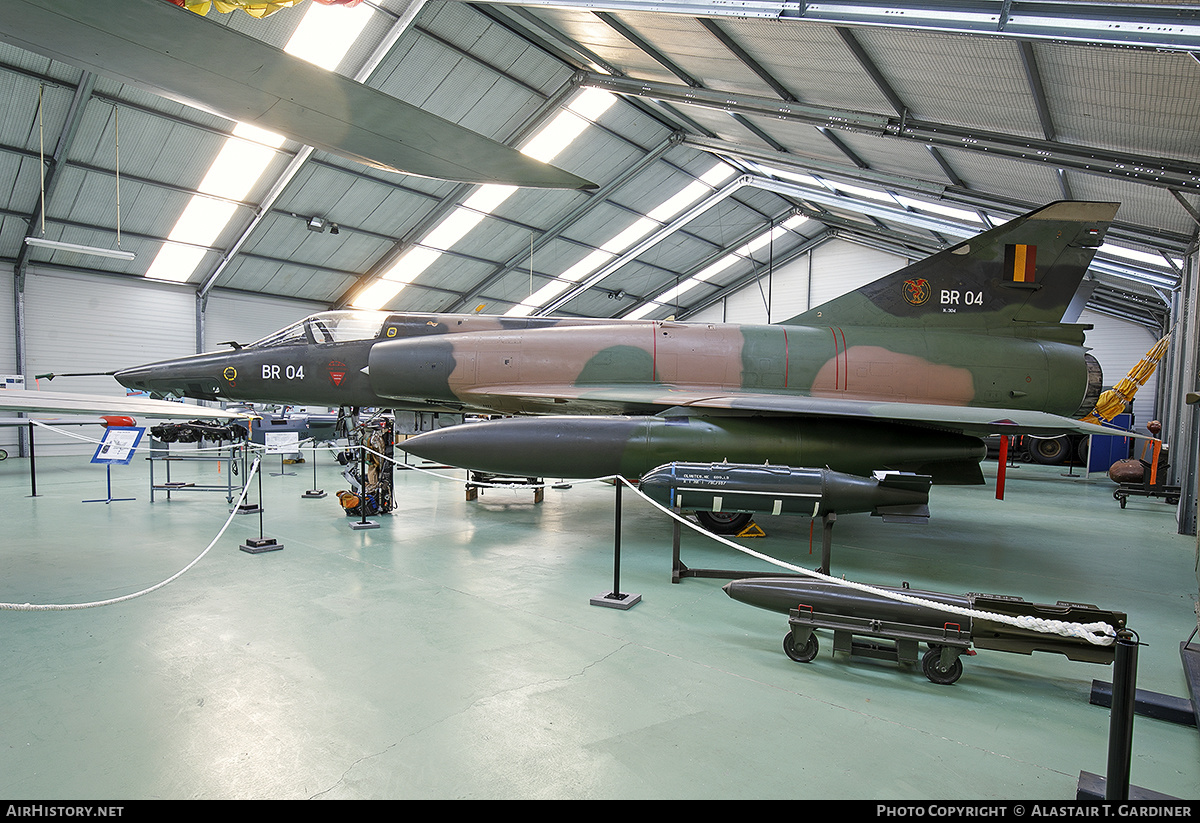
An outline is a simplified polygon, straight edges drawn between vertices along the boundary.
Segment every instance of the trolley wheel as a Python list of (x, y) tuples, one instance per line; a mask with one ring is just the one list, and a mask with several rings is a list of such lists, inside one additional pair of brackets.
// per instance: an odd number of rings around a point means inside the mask
[(751, 513), (695, 511), (695, 515), (701, 526), (716, 534), (736, 534), (743, 530), (753, 517)]
[(926, 677), (935, 684), (948, 685), (955, 683), (961, 676), (963, 672), (963, 666), (960, 658), (956, 658), (948, 667), (942, 668), (940, 664), (941, 648), (936, 646), (930, 648), (922, 658), (922, 670)]
[(1125, 509), (1127, 499), (1124, 495), (1119, 498), (1120, 509)]
[(3, 449), (0, 449), (0, 461), (7, 459), (8, 455), (7, 451)]
[(785, 636), (783, 642), (783, 648), (788, 657), (797, 662), (807, 663), (815, 659), (819, 651), (819, 642), (816, 634), (812, 632), (802, 649), (796, 649), (794, 634), (790, 630)]

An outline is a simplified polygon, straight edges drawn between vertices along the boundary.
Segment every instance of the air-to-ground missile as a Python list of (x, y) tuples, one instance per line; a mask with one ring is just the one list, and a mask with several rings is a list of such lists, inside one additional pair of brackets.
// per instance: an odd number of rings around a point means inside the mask
[[(1064, 654), (1069, 660), (1107, 664), (1114, 661), (1114, 645), (1098, 645), (1082, 637), (1042, 632), (1004, 622), (907, 602), (827, 581), (765, 577), (733, 580), (722, 588), (735, 601), (789, 615), (790, 630), (784, 640), (785, 652), (794, 660), (810, 662), (817, 654), (816, 629), (834, 630), (834, 650), (915, 663), (918, 643), (927, 642), (931, 647), (922, 660), (923, 672), (935, 683), (953, 683), (963, 670), (957, 657), (971, 647), (1022, 654), (1038, 651)], [(882, 591), (896, 593), (938, 604), (1014, 618), (1025, 617), (1085, 625), (1106, 624), (1115, 631), (1125, 627), (1127, 615), (1088, 605), (1061, 601), (1054, 605), (1031, 604), (1018, 597), (970, 593), (958, 595), (891, 587), (873, 587)], [(894, 640), (894, 647), (882, 648), (876, 643), (853, 643), (855, 636)]]
[(618, 475), (635, 478), (671, 461), (755, 464), (774, 463), (787, 466), (818, 466), (866, 476), (881, 468), (932, 475), (934, 482), (954, 482), (953, 476), (960, 472), (976, 472), (985, 448), (978, 437), (881, 421), (861, 420), (852, 424), (839, 420), (789, 417), (756, 417), (624, 416), (620, 415), (518, 417), (459, 425), (417, 435), (397, 445), (412, 455), (457, 467), (501, 475), (576, 478)]
[(931, 480), (928, 476), (894, 472), (878, 472), (868, 478), (822, 469), (724, 463), (687, 463), (675, 462), (655, 468), (641, 477), (639, 488), (644, 494), (665, 507), (689, 511), (765, 513), (775, 515), (788, 514), (815, 517), (829, 513), (870, 512), (887, 520), (921, 522), (929, 520), (928, 497)]

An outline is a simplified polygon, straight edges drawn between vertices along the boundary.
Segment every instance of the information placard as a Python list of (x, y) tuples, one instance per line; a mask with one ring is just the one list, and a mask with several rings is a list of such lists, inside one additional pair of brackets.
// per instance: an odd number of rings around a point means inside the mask
[(107, 428), (91, 462), (105, 464), (128, 464), (131, 460), (138, 445), (144, 433), (144, 427), (121, 427), (113, 426)]

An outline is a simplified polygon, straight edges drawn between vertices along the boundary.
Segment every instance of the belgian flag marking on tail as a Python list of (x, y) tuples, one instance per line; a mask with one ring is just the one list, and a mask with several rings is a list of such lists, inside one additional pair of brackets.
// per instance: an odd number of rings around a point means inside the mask
[(1023, 244), (1010, 244), (1005, 247), (1005, 253), (1004, 270), (1007, 276), (1012, 282), (1025, 283), (1033, 283), (1035, 279), (1036, 246)]

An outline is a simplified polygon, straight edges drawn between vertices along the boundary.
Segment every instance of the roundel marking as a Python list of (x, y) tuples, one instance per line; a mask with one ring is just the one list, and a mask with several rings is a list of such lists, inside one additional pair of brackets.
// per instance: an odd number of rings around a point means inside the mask
[(919, 279), (910, 279), (905, 281), (902, 287), (904, 299), (909, 303), (913, 305), (920, 305), (925, 303), (929, 298), (931, 293), (931, 289), (927, 280), (921, 278)]

